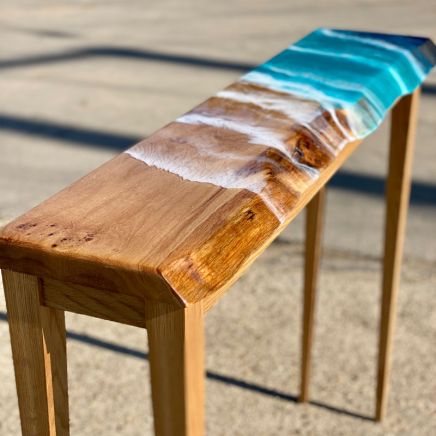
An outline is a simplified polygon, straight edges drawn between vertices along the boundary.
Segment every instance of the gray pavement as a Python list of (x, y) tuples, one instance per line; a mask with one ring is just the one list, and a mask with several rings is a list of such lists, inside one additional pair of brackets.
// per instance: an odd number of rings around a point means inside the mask
[[(324, 257), (320, 285), (311, 404), (303, 407), (294, 401), (298, 393), (303, 239), (302, 217), (297, 218), (207, 317), (207, 435), (436, 435), (436, 296), (436, 147), (436, 76), (434, 72), (425, 85), (420, 112), (412, 200), (408, 223), (388, 417), (381, 426), (371, 421), (373, 406), (383, 220), (383, 182), (386, 171), (388, 123), (384, 124), (351, 158), (329, 188)], [(0, 1), (0, 224), (5, 223), (123, 150), (138, 138), (144, 137), (239, 76), (248, 66), (257, 64), (316, 27), (324, 26), (425, 35), (436, 39), (436, 5), (434, 1), (262, 1), (76, 1)], [(67, 314), (71, 427), (73, 435), (130, 435), (151, 434), (152, 428), (146, 337), (141, 330), (71, 314)], [(19, 435), (19, 423), (3, 293), (0, 298), (0, 435)]]

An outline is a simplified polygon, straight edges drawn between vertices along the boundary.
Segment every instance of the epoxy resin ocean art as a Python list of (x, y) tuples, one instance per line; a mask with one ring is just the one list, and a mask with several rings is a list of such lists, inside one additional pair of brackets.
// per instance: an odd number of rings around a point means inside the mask
[(307, 189), (323, 170), (347, 144), (362, 139), (375, 129), (398, 98), (415, 90), (422, 82), (436, 62), (436, 49), (431, 40), (423, 38), (327, 29), (318, 29), (244, 76), (228, 87), (139, 144), (125, 152), (146, 164), (173, 173), (189, 181), (209, 183), (225, 188), (246, 189), (258, 195), (281, 222), (285, 221), (303, 187)]

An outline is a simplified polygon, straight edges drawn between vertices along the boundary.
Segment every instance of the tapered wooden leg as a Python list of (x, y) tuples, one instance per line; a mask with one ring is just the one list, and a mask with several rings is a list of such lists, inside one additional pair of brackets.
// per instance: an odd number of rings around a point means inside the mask
[(147, 319), (146, 324), (148, 335), (153, 407), (155, 424), (155, 431), (157, 436), (202, 436), (204, 432), (204, 317), (201, 304), (192, 305), (184, 309), (174, 308), (165, 304), (156, 303), (146, 309), (147, 313)]
[(379, 347), (376, 413), (376, 420), (380, 421), (384, 418), (387, 406), (389, 374), (391, 365), (390, 358), (395, 321), (395, 316), (403, 248), (411, 181), (411, 172), (419, 95), (419, 89), (411, 95), (403, 97), (392, 110), (391, 133), (388, 176), (386, 191), (386, 200), (387, 204), (385, 230), (384, 260), (381, 307)]
[(323, 187), (311, 201), (307, 206), (306, 219), (306, 242), (305, 261), (304, 284), (303, 326), (302, 347), (301, 376), (300, 402), (307, 402), (309, 398), (309, 390), (311, 363), (311, 351), (313, 339), (315, 303), (317, 282), (320, 259), (324, 215), (325, 199), (325, 188)]
[(69, 434), (68, 401), (65, 324), (63, 311), (47, 308), (40, 305), (39, 292), (39, 279), (33, 276), (9, 271), (2, 272), (7, 309), (15, 374), (22, 431), (23, 436), (56, 436)]

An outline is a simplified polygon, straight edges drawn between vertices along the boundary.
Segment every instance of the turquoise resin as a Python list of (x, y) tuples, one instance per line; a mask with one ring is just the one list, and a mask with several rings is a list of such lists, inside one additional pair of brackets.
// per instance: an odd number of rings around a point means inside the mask
[(436, 62), (436, 49), (431, 40), (424, 38), (339, 30), (333, 30), (321, 28), (311, 33), (279, 54), (242, 77), (241, 80), (317, 102), (327, 111), (344, 110), (348, 126), (355, 138), (363, 138), (376, 129), (388, 111), (399, 97), (412, 92), (421, 84)]
[(421, 84), (435, 62), (435, 47), (429, 39), (346, 31), (318, 29), (229, 86), (139, 144), (125, 152), (146, 164), (177, 175), (185, 180), (211, 184), (227, 189), (243, 189), (256, 193), (281, 223), (285, 222), (289, 217), (297, 198), (312, 187), (321, 174), (349, 144), (366, 136), (378, 126), (388, 110), (398, 98), (411, 92)]

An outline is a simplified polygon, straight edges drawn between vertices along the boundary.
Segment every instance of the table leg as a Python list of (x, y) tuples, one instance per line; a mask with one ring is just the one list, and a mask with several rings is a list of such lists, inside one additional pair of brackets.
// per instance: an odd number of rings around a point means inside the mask
[(56, 436), (69, 435), (68, 397), (66, 351), (66, 336), (64, 316), (64, 312), (46, 307), (40, 306), (39, 281), (38, 277), (4, 270), (2, 274), (7, 308), (13, 358), (22, 430), (23, 436)]
[(387, 405), (389, 373), (391, 364), (390, 357), (395, 321), (395, 316), (403, 248), (411, 181), (411, 172), (419, 95), (419, 89), (412, 94), (403, 97), (392, 110), (391, 131), (388, 174), (386, 190), (386, 201), (387, 205), (386, 214), (383, 276), (381, 306), (377, 389), (376, 420), (381, 421), (386, 413)]
[(300, 402), (307, 402), (309, 398), (309, 390), (311, 363), (311, 351), (313, 339), (315, 302), (316, 298), (316, 291), (321, 249), (326, 191), (324, 186), (311, 201), (307, 206), (306, 219), (306, 242), (305, 261), (304, 284), (303, 324), (302, 347), (301, 377)]
[(153, 407), (155, 424), (155, 431), (157, 436), (204, 436), (204, 316), (201, 303), (192, 305), (185, 308), (175, 308), (162, 303), (152, 303), (146, 308), (147, 316), (146, 324), (148, 335)]

